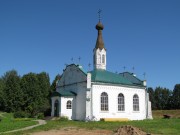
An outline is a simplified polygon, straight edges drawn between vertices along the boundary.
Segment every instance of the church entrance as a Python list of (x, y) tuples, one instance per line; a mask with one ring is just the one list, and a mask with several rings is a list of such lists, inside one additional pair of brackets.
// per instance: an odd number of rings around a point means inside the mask
[(54, 104), (54, 116), (57, 117), (59, 116), (59, 101), (57, 99)]

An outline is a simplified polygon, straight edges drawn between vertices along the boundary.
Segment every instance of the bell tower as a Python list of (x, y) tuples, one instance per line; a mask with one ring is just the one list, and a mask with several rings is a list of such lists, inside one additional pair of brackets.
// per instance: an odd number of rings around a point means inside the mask
[[(98, 34), (97, 39), (95, 47), (93, 51), (94, 55), (93, 56), (94, 69), (101, 69), (106, 70), (106, 49), (105, 49), (102, 35), (102, 31), (104, 28), (103, 24), (101, 22), (99, 17), (99, 21), (97, 25), (96, 24), (96, 28), (98, 32)], [(98, 13), (100, 14), (99, 11)]]

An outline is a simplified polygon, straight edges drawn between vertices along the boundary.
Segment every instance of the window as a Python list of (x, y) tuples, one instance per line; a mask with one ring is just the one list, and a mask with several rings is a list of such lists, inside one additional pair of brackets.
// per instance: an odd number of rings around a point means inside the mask
[(125, 109), (124, 100), (124, 96), (121, 92), (118, 96), (118, 111), (124, 111)]
[(102, 58), (102, 63), (105, 64), (105, 55), (103, 53)]
[(68, 100), (66, 105), (66, 109), (72, 109), (72, 102), (69, 100)]
[(108, 111), (108, 94), (105, 92), (104, 91), (101, 95), (101, 111)]
[(139, 98), (137, 94), (136, 93), (133, 97), (133, 111), (139, 111)]

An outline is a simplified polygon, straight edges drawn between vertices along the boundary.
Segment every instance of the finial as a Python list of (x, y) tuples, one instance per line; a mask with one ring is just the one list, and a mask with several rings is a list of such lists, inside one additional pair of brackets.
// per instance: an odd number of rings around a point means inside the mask
[(126, 69), (126, 66), (123, 67), (125, 72)]
[(135, 68), (134, 65), (132, 68), (132, 69), (134, 73)]
[(143, 73), (144, 79), (146, 79), (146, 73), (145, 72)]
[(90, 71), (91, 64), (89, 62), (88, 66)]
[(102, 10), (100, 8), (98, 11), (99, 22), (101, 22), (101, 14)]
[(71, 60), (73, 64), (73, 56), (71, 59)]
[(79, 65), (80, 63), (81, 57), (79, 57), (78, 59), (79, 61)]

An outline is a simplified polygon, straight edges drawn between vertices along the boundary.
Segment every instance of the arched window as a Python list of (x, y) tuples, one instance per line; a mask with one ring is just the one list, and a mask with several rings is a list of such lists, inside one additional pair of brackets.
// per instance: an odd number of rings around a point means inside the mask
[(101, 111), (108, 111), (108, 94), (105, 92), (104, 91), (101, 95)]
[(102, 58), (102, 63), (105, 64), (105, 55), (103, 53)]
[(136, 93), (133, 97), (133, 111), (139, 111), (139, 98), (137, 94)]
[(121, 92), (118, 96), (118, 111), (124, 111), (125, 109), (124, 100), (124, 96)]
[(66, 109), (72, 109), (72, 102), (69, 100), (68, 100), (66, 105)]

